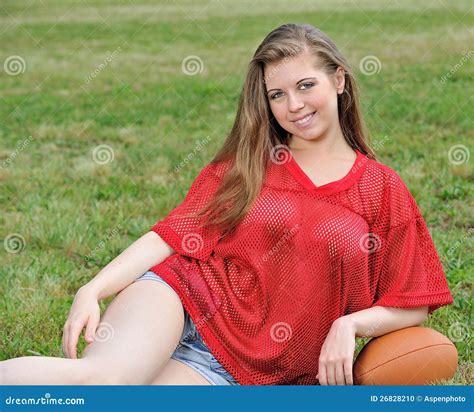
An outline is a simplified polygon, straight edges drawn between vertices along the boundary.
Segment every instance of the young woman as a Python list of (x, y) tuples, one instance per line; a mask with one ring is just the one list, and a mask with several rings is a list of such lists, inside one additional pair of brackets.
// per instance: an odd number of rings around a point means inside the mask
[[(310, 25), (285, 24), (270, 32), (257, 49), (249, 65), (232, 131), (214, 159), (199, 173), (183, 202), (77, 291), (64, 331), (63, 350), (66, 358), (24, 357), (0, 362), (1, 384), (224, 384), (265, 385), (290, 384), (352, 384), (352, 365), (356, 336), (375, 336), (422, 323), (430, 312), (453, 301), (437, 252), (416, 202), (397, 172), (378, 162), (368, 144), (361, 115), (355, 78), (348, 63), (327, 35)], [(76, 346), (83, 327), (88, 345), (80, 359), (76, 356)], [(99, 300), (120, 291), (100, 319)]]

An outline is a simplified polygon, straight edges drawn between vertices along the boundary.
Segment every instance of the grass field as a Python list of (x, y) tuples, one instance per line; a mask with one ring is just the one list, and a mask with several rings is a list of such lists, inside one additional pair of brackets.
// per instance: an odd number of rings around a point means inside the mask
[[(453, 380), (442, 384), (473, 384), (474, 378), (472, 353), (473, 227), (472, 121), (474, 114), (472, 99), (473, 54), (472, 45), (473, 15), (468, 1), (320, 1), (133, 1), (3, 1), (0, 5), (0, 129), (1, 233), (5, 243), (0, 254), (0, 330), (1, 336), (0, 359), (33, 354), (61, 356), (62, 329), (76, 290), (183, 199), (192, 180), (217, 150), (232, 125), (247, 63), (266, 34), (284, 22), (309, 22), (329, 34), (349, 60), (359, 80), (364, 113), (379, 160), (398, 171), (417, 200), (443, 262), (455, 304), (438, 310), (424, 323), (454, 340), (459, 353), (459, 368)], [(376, 70), (362, 65), (369, 55), (376, 63)], [(111, 298), (101, 302), (104, 310)], [(365, 340), (359, 339), (358, 351)]]

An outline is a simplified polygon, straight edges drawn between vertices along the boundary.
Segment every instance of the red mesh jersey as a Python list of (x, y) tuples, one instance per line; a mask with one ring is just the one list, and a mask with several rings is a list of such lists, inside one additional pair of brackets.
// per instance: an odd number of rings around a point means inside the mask
[(150, 269), (161, 276), (178, 294), (210, 351), (241, 385), (315, 384), (321, 348), (333, 321), (342, 316), (374, 306), (408, 308), (429, 305), (429, 312), (453, 302), (441, 263), (426, 224), (414, 199), (399, 175), (392, 169), (357, 152), (357, 158), (348, 174), (340, 180), (316, 187), (293, 158), (281, 164), (269, 162), (262, 190), (246, 217), (230, 236), (221, 236), (218, 230), (203, 230), (194, 218), (180, 218), (176, 215), (197, 211), (213, 196), (228, 167), (228, 163), (208, 164), (195, 179), (184, 201), (151, 228), (177, 252)]

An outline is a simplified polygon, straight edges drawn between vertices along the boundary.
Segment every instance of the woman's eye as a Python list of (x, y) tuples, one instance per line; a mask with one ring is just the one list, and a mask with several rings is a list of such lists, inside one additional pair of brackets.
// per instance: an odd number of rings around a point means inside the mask
[(313, 86), (315, 84), (311, 82), (307, 82), (309, 83), (302, 83), (302, 86), (309, 86), (309, 88)]
[[(313, 85), (314, 87), (314, 83), (310, 82), (306, 82), (308, 83), (302, 83), (301, 86), (305, 86), (305, 88), (305, 89), (302, 90), (307, 90), (307, 89), (312, 87)], [(274, 94), (271, 97), (271, 99), (274, 99), (278, 97), (278, 95), (282, 92), (278, 92)], [(306, 85), (307, 86), (309, 87), (306, 88)]]

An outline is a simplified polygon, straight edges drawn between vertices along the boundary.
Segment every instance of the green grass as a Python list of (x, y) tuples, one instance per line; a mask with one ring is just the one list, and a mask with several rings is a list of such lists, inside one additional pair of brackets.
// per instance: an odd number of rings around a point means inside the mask
[[(184, 197), (191, 181), (214, 154), (232, 125), (246, 67), (256, 48), (267, 33), (284, 22), (308, 22), (328, 33), (348, 58), (359, 80), (363, 109), (374, 143), (384, 140), (377, 151), (379, 160), (398, 171), (416, 197), (443, 262), (456, 304), (437, 310), (424, 324), (450, 336), (458, 322), (467, 333), (455, 343), (459, 353), (459, 367), (453, 380), (441, 384), (473, 384), (471, 333), (472, 326), (473, 248), (472, 159), (458, 166), (448, 161), (448, 150), (459, 143), (471, 149), (473, 106), (469, 91), (472, 87), (472, 57), (458, 68), (445, 84), (440, 79), (460, 62), (468, 47), (473, 20), (468, 1), (436, 2), (381, 2), (374, 0), (358, 2), (230, 2), (124, 2), (98, 1), (80, 5), (67, 1), (22, 2), (10, 0), (0, 5), (1, 64), (11, 55), (20, 55), (26, 62), (25, 72), (14, 77), (0, 71), (0, 162), (9, 160), (8, 167), (0, 168), (2, 237), (19, 232), (27, 244), (21, 253), (0, 252), (0, 307), (1, 359), (37, 353), (61, 357), (61, 333), (75, 292)], [(181, 62), (188, 55), (198, 55), (205, 65), (202, 74), (187, 77), (181, 70)], [(360, 72), (359, 61), (366, 55), (376, 55), (383, 65), (379, 74), (368, 76)], [(92, 161), (92, 150), (99, 144), (107, 144), (114, 150), (114, 160), (104, 166)], [(90, 82), (85, 81), (114, 50), (120, 51)], [(192, 152), (195, 157), (177, 174), (172, 170)], [(211, 142), (196, 151), (197, 143), (209, 136)], [(31, 135), (24, 149), (15, 151)], [(357, 352), (365, 341), (359, 338)], [(93, 260), (85, 259), (94, 250)], [(103, 310), (111, 298), (102, 302)], [(117, 235), (108, 236), (117, 227)]]

